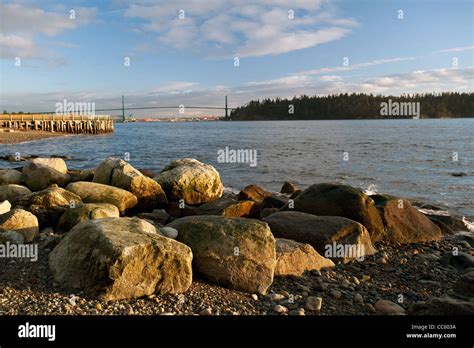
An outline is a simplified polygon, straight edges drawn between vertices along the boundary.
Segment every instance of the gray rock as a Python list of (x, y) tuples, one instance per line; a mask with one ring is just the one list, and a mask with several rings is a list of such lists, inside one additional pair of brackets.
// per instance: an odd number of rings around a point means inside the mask
[(234, 289), (251, 293), (265, 294), (267, 290), (273, 281), (274, 270), (276, 262), (275, 253), (275, 240), (267, 224), (258, 220), (239, 218), (231, 218), (215, 216), (191, 216), (175, 220), (167, 226), (177, 229), (179, 233), (177, 240), (191, 247), (194, 257), (193, 265), (196, 272), (211, 282)]
[(64, 212), (60, 218), (57, 224), (57, 231), (61, 233), (67, 232), (73, 227), (79, 223), (84, 221), (104, 218), (109, 217), (120, 217), (120, 212), (116, 206), (108, 203), (87, 203), (78, 205), (74, 208), (69, 209)]
[(20, 185), (13, 184), (10, 184), (6, 185), (0, 186), (0, 201), (4, 201), (7, 200), (14, 204), (16, 203), (14, 202), (23, 196), (26, 196), (32, 193), (27, 187)]
[(310, 296), (306, 298), (305, 303), (305, 309), (310, 311), (319, 312), (320, 312), (322, 305), (322, 297)]
[(23, 235), (17, 232), (13, 231), (7, 231), (5, 232), (0, 232), (0, 244), (6, 244), (7, 242), (10, 244), (24, 244), (24, 239)]
[(109, 203), (116, 206), (122, 214), (131, 208), (135, 207), (138, 201), (136, 196), (128, 191), (120, 188), (97, 183), (87, 182), (77, 182), (69, 184), (66, 188), (67, 190), (79, 196), (84, 203)]
[(29, 161), (23, 168), (23, 173), (25, 180), (25, 184), (33, 191), (40, 191), (45, 189), (52, 184), (56, 184), (59, 186), (64, 186), (68, 183), (70, 179), (67, 173), (67, 166), (63, 159), (57, 158), (36, 158)]
[(21, 172), (14, 169), (0, 169), (0, 186), (12, 184), (18, 184), (18, 185), (22, 183), (22, 174)]
[(138, 202), (134, 209), (136, 211), (150, 211), (158, 207), (163, 206), (168, 203), (168, 201), (165, 193), (157, 182), (146, 176), (122, 159), (110, 157), (105, 160), (95, 169), (93, 182), (117, 187), (128, 191), (134, 194), (137, 198)]
[(332, 260), (322, 257), (310, 244), (299, 243), (295, 241), (287, 239), (277, 238), (276, 241), (276, 253), (277, 263), (275, 269), (275, 275), (290, 275), (301, 276), (305, 271), (314, 270), (319, 270), (323, 268), (330, 268), (335, 266)]
[(11, 231), (17, 232), (23, 236), (25, 242), (31, 242), (39, 232), (39, 227), (38, 220), (35, 215), (34, 215), (29, 212), (22, 209), (14, 209), (4, 214), (0, 215), (0, 230)]
[(56, 281), (65, 287), (70, 288), (98, 291), (102, 299), (107, 301), (140, 297), (153, 294), (181, 293), (187, 290), (191, 284), (192, 278), (192, 252), (187, 246), (171, 239), (160, 236), (152, 225), (138, 218), (106, 218), (102, 219), (85, 221), (75, 226), (67, 233), (50, 255), (49, 264), (52, 273)]
[(376, 251), (372, 244), (369, 234), (365, 228), (361, 224), (343, 217), (331, 216), (317, 216), (310, 214), (294, 211), (282, 211), (268, 216), (265, 220), (269, 225), (274, 236), (280, 238), (290, 239), (302, 243), (310, 244), (318, 252), (325, 257), (332, 259), (346, 261), (356, 258), (362, 259), (364, 256), (372, 254)]
[(186, 204), (196, 204), (205, 203), (217, 199), (221, 197), (224, 189), (218, 172), (213, 166), (202, 163), (194, 159), (188, 158), (174, 161), (162, 170), (163, 171), (153, 179), (158, 182), (171, 200), (177, 201), (183, 199)]

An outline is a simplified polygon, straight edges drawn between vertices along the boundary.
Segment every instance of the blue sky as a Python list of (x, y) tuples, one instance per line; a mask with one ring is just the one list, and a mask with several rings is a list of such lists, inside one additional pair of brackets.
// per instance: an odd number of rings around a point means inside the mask
[[(1, 74), (0, 109), (47, 112), (64, 99), (74, 102), (95, 102), (97, 109), (120, 106), (120, 95), (125, 94), (127, 106), (184, 105), (222, 105), (224, 96), (228, 94), (230, 105), (237, 106), (256, 98), (352, 92), (391, 94), (420, 92), (473, 91), (474, 2), (467, 0), (421, 1), (399, 1), (365, 0), (356, 1), (216, 0), (201, 1), (182, 0), (48, 1), (3, 1), (1, 6), (0, 63)], [(136, 112), (137, 116), (154, 116), (174, 114), (176, 110)], [(193, 115), (198, 111), (187, 110), (187, 115)], [(236, 56), (240, 66), (234, 66)], [(124, 64), (128, 58), (131, 65)]]

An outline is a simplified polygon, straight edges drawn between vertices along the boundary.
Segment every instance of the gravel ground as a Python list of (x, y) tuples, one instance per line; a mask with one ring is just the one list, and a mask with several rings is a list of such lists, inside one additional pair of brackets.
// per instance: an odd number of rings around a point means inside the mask
[(330, 270), (306, 272), (302, 277), (289, 276), (285, 277), (276, 277), (267, 296), (243, 293), (208, 284), (201, 280), (195, 280), (186, 294), (150, 296), (138, 299), (107, 302), (98, 301), (81, 292), (72, 293), (57, 285), (50, 274), (47, 261), (50, 250), (47, 242), (40, 243), (38, 262), (32, 262), (26, 259), (0, 259), (0, 315), (51, 315), (55, 314), (78, 315), (182, 315), (248, 315), (283, 314), (298, 315), (318, 314), (313, 303), (309, 303), (317, 297), (322, 298), (321, 315), (368, 315), (376, 313), (373, 304), (380, 299), (390, 300), (408, 309), (410, 304), (436, 296), (442, 296), (456, 281), (463, 273), (450, 266), (443, 266), (438, 259), (445, 251), (452, 251), (455, 246), (461, 251), (472, 253), (472, 248), (449, 235), (440, 242), (418, 243), (404, 246), (376, 244), (379, 253), (366, 258), (364, 261), (338, 265)]

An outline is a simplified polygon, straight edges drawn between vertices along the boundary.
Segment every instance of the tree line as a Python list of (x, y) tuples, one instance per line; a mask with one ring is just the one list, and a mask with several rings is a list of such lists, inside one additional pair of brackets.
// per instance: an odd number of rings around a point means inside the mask
[(358, 93), (346, 94), (336, 94), (324, 96), (310, 96), (304, 95), (290, 99), (277, 98), (273, 99), (254, 100), (233, 110), (230, 115), (229, 120), (321, 120), (344, 119), (375, 119), (398, 118), (412, 118), (412, 115), (388, 115), (381, 111), (387, 104), (394, 108), (397, 104), (408, 105), (400, 103), (419, 103), (420, 118), (459, 118), (474, 117), (474, 93), (444, 92), (446, 93), (409, 94), (404, 94), (400, 96), (388, 96)]

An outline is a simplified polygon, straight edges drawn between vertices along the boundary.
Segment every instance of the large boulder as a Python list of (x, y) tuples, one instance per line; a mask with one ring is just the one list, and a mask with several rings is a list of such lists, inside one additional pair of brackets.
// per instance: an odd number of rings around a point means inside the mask
[(154, 178), (161, 186), (171, 200), (177, 201), (183, 199), (186, 204), (196, 204), (205, 203), (217, 199), (221, 197), (224, 189), (218, 172), (213, 166), (202, 163), (194, 159), (188, 158), (174, 161), (162, 170), (160, 174)]
[(27, 195), (23, 196), (15, 202), (15, 207), (24, 209), (31, 212), (37, 217), (41, 228), (49, 226), (56, 226), (56, 224), (61, 215), (69, 208), (82, 203), (81, 198), (77, 195), (62, 188), (52, 187), (47, 189)]
[(29, 161), (23, 168), (23, 172), (25, 183), (31, 190), (36, 191), (42, 190), (53, 184), (56, 184), (60, 186), (65, 186), (69, 181), (69, 177), (67, 173), (67, 166), (63, 159), (59, 158), (36, 158)]
[(392, 196), (378, 195), (369, 196), (374, 200), (375, 204), (381, 215), (385, 228), (383, 240), (396, 243), (410, 243), (441, 240), (442, 234), (441, 229), (428, 218), (411, 205), (410, 202)]
[(132, 193), (137, 197), (138, 203), (133, 209), (137, 211), (150, 211), (158, 207), (161, 207), (168, 203), (166, 195), (159, 184), (152, 179), (144, 175), (139, 171), (123, 160), (119, 158), (114, 158), (110, 157), (103, 161), (95, 170), (93, 182), (119, 187)]
[(276, 255), (277, 263), (275, 269), (275, 276), (280, 275), (282, 276), (289, 275), (301, 276), (305, 271), (315, 270), (319, 270), (323, 268), (328, 268), (336, 266), (331, 260), (321, 256), (311, 245), (294, 241), (289, 239), (277, 238), (276, 241)]
[(222, 197), (221, 198), (204, 204), (199, 207), (198, 211), (198, 215), (218, 215), (228, 217), (257, 217), (259, 214), (259, 208), (254, 201), (239, 201), (232, 198)]
[(343, 217), (335, 216), (317, 216), (310, 214), (292, 211), (281, 211), (268, 216), (265, 220), (270, 227), (271, 231), (275, 237), (289, 239), (302, 243), (307, 243), (314, 247), (319, 253), (325, 257), (337, 260), (346, 261), (353, 259), (361, 259), (366, 255), (370, 255), (376, 252), (369, 235), (365, 227), (359, 223)]
[(0, 186), (0, 201), (2, 201), (7, 200), (13, 203), (18, 199), (23, 196), (24, 196), (28, 195), (32, 193), (31, 190), (24, 186), (15, 184), (6, 184), (8, 185), (4, 185)]
[(194, 267), (195, 271), (211, 282), (227, 287), (245, 292), (265, 294), (272, 283), (276, 261), (275, 256), (275, 240), (267, 224), (258, 220), (215, 216), (191, 216), (176, 220), (167, 225), (178, 230), (177, 240), (191, 247), (194, 257)]
[(347, 185), (325, 183), (321, 184), (316, 184), (311, 186), (295, 197), (291, 205), (287, 204), (282, 210), (292, 210), (322, 216), (341, 216), (358, 222), (365, 226), (368, 231), (373, 242), (380, 240), (383, 235), (384, 228), (382, 220), (372, 199), (365, 194), (360, 190)]
[(136, 218), (104, 218), (104, 219), (85, 221), (73, 227), (50, 254), (49, 263), (52, 274), (57, 282), (66, 288), (91, 290), (99, 294), (100, 298), (107, 301), (134, 298), (154, 294), (162, 294), (169, 293), (176, 294), (184, 292), (188, 289), (192, 281), (192, 253), (190, 248), (183, 244), (159, 235), (154, 227), (146, 221)]
[(22, 174), (21, 172), (14, 169), (0, 169), (0, 186), (12, 184), (21, 184), (22, 182)]
[(107, 203), (85, 203), (87, 204), (82, 204), (70, 209), (66, 210), (60, 218), (57, 224), (56, 232), (66, 232), (79, 223), (85, 221), (98, 219), (110, 217), (119, 217), (120, 215), (119, 209), (114, 205)]
[(107, 185), (90, 182), (77, 182), (71, 183), (65, 189), (79, 196), (84, 203), (109, 203), (116, 206), (122, 214), (128, 210), (136, 206), (137, 202), (137, 197), (131, 193), (123, 189)]
[(39, 232), (39, 226), (37, 217), (31, 213), (22, 209), (14, 209), (4, 214), (0, 215), (0, 231), (12, 231), (16, 232), (20, 234), (24, 237), (24, 242), (31, 242)]
[(430, 298), (426, 301), (418, 302), (412, 305), (410, 309), (410, 314), (423, 315), (434, 315), (451, 316), (455, 315), (466, 316), (474, 316), (474, 301), (467, 301), (460, 299), (455, 298), (448, 296), (442, 297), (434, 297)]

